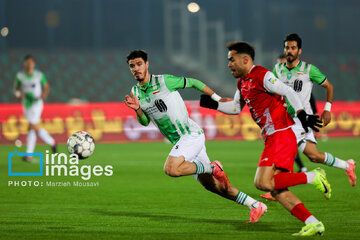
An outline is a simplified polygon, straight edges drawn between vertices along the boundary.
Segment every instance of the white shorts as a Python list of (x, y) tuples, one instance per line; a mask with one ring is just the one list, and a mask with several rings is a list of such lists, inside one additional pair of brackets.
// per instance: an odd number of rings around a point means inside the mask
[(34, 124), (35, 125), (39, 123), (40, 121), (41, 116), (43, 109), (43, 102), (42, 100), (38, 100), (37, 102), (33, 104), (30, 108), (25, 108), (24, 106), (24, 113), (25, 117), (30, 124)]
[[(180, 139), (173, 147), (169, 154), (169, 156), (179, 157), (180, 156), (184, 156), (185, 160), (191, 162), (198, 161), (204, 164), (209, 164), (210, 160), (206, 152), (205, 142), (205, 138), (204, 134), (200, 134), (194, 133), (191, 135), (183, 135)], [(194, 173), (194, 178), (197, 179), (199, 175), (195, 174)]]
[(306, 144), (307, 140), (316, 144), (317, 142), (312, 129), (310, 128), (308, 128), (308, 133), (306, 133), (299, 119), (298, 118), (294, 118), (295, 123), (292, 127), (293, 132), (295, 133), (297, 139), (298, 149), (302, 152), (304, 151)]

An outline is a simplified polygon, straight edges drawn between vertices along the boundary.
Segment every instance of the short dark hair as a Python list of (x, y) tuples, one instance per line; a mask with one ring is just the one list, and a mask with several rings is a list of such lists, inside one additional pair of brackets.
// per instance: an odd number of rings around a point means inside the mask
[(24, 56), (24, 61), (26, 61), (30, 59), (33, 59), (31, 60), (35, 61), (35, 58), (30, 54), (28, 54)]
[(296, 41), (297, 43), (298, 48), (301, 49), (302, 47), (302, 40), (298, 34), (294, 33), (287, 35), (284, 40), (284, 45), (285, 47), (285, 42), (290, 41)]
[(129, 63), (130, 60), (137, 58), (142, 58), (146, 63), (148, 60), (148, 55), (146, 51), (139, 49), (138, 50), (134, 50), (129, 53), (126, 58), (127, 59), (127, 63)]
[(237, 53), (244, 54), (248, 54), (254, 61), (255, 56), (255, 52), (254, 47), (250, 44), (246, 42), (238, 41), (234, 42), (228, 42), (226, 46), (229, 51), (235, 50)]

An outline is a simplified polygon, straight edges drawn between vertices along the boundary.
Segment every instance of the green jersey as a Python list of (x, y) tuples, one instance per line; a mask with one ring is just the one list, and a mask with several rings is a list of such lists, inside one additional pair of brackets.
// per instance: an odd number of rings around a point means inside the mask
[(23, 102), (23, 106), (24, 104), (25, 108), (29, 108), (35, 103), (39, 100), (41, 99), (42, 90), (42, 86), (44, 86), (47, 82), (47, 81), (43, 73), (37, 70), (34, 70), (32, 75), (28, 75), (23, 71), (21, 71), (16, 74), (15, 81), (15, 86), (19, 88), (20, 90), (24, 95)]
[(143, 125), (147, 126), (150, 120), (157, 126), (160, 131), (170, 142), (174, 144), (179, 140), (182, 135), (191, 134), (202, 134), (203, 130), (190, 118), (184, 102), (182, 98), (177, 90), (180, 89), (193, 87), (201, 91), (206, 85), (198, 80), (190, 78), (178, 77), (170, 75), (151, 75), (150, 79), (146, 84), (142, 85), (136, 84), (131, 91), (139, 100), (141, 109), (144, 113), (141, 119), (138, 116), (138, 121)]
[[(326, 76), (320, 72), (320, 70), (316, 67), (303, 61), (299, 61), (299, 63), (294, 68), (290, 69), (286, 68), (286, 63), (280, 63), (276, 64), (273, 70), (274, 75), (280, 80), (292, 88), (298, 95), (301, 101), (305, 111), (309, 114), (313, 114), (313, 112), (310, 104), (310, 100), (313, 83), (319, 84), (319, 85), (323, 84), (326, 79)], [(295, 111), (287, 100), (288, 112), (293, 118), (296, 117)]]

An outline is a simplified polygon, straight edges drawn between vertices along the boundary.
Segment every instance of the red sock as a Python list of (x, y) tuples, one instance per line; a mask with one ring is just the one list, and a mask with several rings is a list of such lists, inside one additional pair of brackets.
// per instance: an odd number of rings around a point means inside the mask
[(301, 184), (306, 184), (307, 182), (307, 177), (305, 173), (293, 173), (283, 172), (275, 175), (274, 174), (275, 189), (285, 189), (289, 187)]
[(291, 211), (290, 211), (292, 215), (299, 219), (300, 221), (305, 222), (306, 219), (312, 215), (306, 208), (303, 203), (298, 203), (300, 204), (295, 205)]

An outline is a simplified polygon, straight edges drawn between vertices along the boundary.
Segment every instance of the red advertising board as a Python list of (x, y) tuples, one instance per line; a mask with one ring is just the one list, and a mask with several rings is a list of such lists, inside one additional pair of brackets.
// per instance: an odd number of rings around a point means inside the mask
[[(61, 104), (45, 104), (42, 116), (41, 126), (47, 129), (51, 135), (55, 138), (58, 143), (63, 143), (67, 141), (68, 136), (77, 131), (82, 130), (88, 131), (94, 137), (97, 142), (118, 142), (141, 141), (154, 141), (163, 140), (163, 137), (152, 123), (147, 127), (141, 126), (136, 119), (135, 113), (122, 103), (88, 103), (79, 105)], [(187, 101), (186, 103), (190, 116), (194, 120), (204, 129), (207, 139), (234, 139), (253, 140), (261, 138), (259, 128), (253, 121), (246, 106), (242, 113), (238, 115), (227, 115), (211, 110), (199, 107), (198, 101)], [(360, 132), (360, 101), (354, 102), (338, 102), (333, 103), (332, 110), (332, 122), (325, 128), (321, 129), (319, 135), (332, 137), (347, 136), (359, 136)], [(23, 141), (26, 139), (28, 124), (23, 115), (22, 105), (18, 104), (0, 104), (0, 121), (1, 125), (0, 144), (10, 144), (19, 139)], [(317, 109), (323, 109), (324, 103), (319, 101)]]

